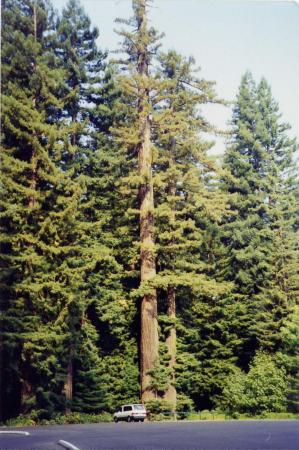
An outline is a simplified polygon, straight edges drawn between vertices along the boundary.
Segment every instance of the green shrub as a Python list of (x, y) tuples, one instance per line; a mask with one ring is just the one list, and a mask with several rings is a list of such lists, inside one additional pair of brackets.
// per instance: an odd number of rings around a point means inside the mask
[(27, 415), (20, 415), (15, 418), (12, 418), (5, 422), (5, 425), (9, 427), (29, 426), (33, 426), (37, 425), (37, 424), (36, 420), (31, 417), (31, 415), (25, 416)]
[(232, 411), (229, 415), (230, 420), (231, 419), (235, 419), (235, 420), (240, 418), (240, 413), (236, 411)]
[(179, 394), (177, 397), (177, 409), (176, 407), (177, 415), (178, 419), (184, 419), (189, 418), (190, 415), (194, 409), (194, 404), (192, 400), (187, 396), (183, 394)]
[(285, 370), (282, 368), (277, 367), (272, 357), (264, 353), (258, 353), (255, 358), (246, 377), (245, 388), (244, 406), (245, 412), (249, 412), (251, 414), (259, 414), (259, 415), (270, 412), (283, 412), (286, 406), (286, 402), (287, 380)]
[(231, 417), (237, 413), (245, 413), (253, 416), (256, 415), (262, 416), (270, 412), (280, 412), (285, 410), (286, 404), (287, 378), (284, 369), (276, 365), (273, 357), (265, 353), (259, 352), (255, 357), (247, 375), (238, 368), (228, 377), (224, 388), (220, 405), (227, 413)]
[(94, 417), (96, 420), (93, 422), (91, 423), (100, 422), (112, 422), (113, 420), (113, 418), (111, 414), (107, 412), (103, 412), (103, 413), (96, 415)]
[(100, 414), (89, 414), (74, 412), (68, 415), (60, 414), (56, 415), (51, 419), (45, 419), (37, 420), (35, 412), (34, 412), (29, 415), (21, 415), (13, 419), (8, 420), (5, 425), (13, 427), (16, 426), (23, 426), (46, 425), (52, 425), (59, 424), (57, 425), (74, 424), (92, 423), (107, 422), (112, 422), (112, 416), (110, 413), (104, 412)]
[(65, 424), (70, 424), (89, 423), (110, 422), (112, 421), (112, 417), (111, 414), (107, 413), (95, 414), (90, 414), (75, 412), (66, 416), (62, 416), (62, 421), (63, 419)]
[(155, 399), (157, 400), (152, 400), (145, 403), (147, 404), (145, 404), (149, 420), (165, 420), (173, 418), (172, 406), (171, 403), (167, 402), (166, 400), (160, 399)]
[(294, 420), (299, 419), (299, 414), (297, 414), (289, 412), (267, 412), (269, 413), (265, 413), (263, 418), (277, 420), (294, 419)]
[(225, 386), (223, 390), (223, 395), (220, 404), (221, 408), (230, 416), (237, 413), (242, 411), (244, 406), (245, 390), (245, 385), (246, 375), (240, 369), (236, 367), (232, 373), (227, 378)]

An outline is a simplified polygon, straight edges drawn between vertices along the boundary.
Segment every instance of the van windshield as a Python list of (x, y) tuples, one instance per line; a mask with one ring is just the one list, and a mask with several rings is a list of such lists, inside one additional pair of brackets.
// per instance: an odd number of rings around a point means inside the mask
[(144, 406), (139, 404), (135, 405), (133, 405), (135, 410), (144, 410)]

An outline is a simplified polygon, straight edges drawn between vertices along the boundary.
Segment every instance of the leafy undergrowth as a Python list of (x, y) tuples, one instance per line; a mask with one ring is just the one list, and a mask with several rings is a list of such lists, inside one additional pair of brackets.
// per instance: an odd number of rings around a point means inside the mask
[(252, 420), (271, 419), (275, 420), (294, 419), (299, 419), (299, 414), (288, 412), (270, 412), (259, 415), (251, 415), (239, 413), (228, 414), (224, 412), (218, 411), (211, 411), (206, 410), (198, 412), (192, 412), (185, 418), (188, 420), (233, 420)]
[(45, 419), (39, 420), (33, 415), (28, 416), (24, 415), (21, 415), (15, 418), (8, 420), (3, 424), (10, 427), (45, 425), (52, 425), (59, 424), (57, 425), (72, 424), (83, 424), (105, 422), (112, 422), (112, 415), (108, 413), (94, 414), (87, 414), (74, 412), (68, 415), (63, 415), (61, 414), (56, 416), (51, 419)]

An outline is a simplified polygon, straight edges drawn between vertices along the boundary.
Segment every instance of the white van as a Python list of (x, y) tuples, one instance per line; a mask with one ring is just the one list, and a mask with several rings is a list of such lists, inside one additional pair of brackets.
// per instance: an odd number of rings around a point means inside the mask
[(128, 422), (137, 421), (143, 422), (145, 419), (147, 414), (144, 405), (140, 404), (131, 404), (129, 405), (124, 405), (118, 408), (114, 415), (114, 422), (118, 423), (116, 422), (123, 420)]

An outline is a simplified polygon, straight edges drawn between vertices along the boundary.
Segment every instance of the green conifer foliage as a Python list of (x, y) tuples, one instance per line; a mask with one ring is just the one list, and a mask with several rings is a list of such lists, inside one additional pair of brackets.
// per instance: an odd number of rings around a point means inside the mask
[[(118, 382), (116, 378), (123, 367), (127, 357), (127, 365), (131, 370), (133, 383), (122, 386), (122, 398), (131, 396), (131, 391), (138, 394), (138, 381), (135, 368), (131, 366), (132, 352), (135, 348), (134, 365), (137, 358), (136, 343), (133, 347), (130, 331), (134, 309), (123, 289), (121, 282), (123, 271), (119, 248), (125, 239), (119, 233), (123, 220), (124, 211), (116, 188), (117, 181), (124, 174), (125, 162), (122, 154), (112, 140), (109, 129), (118, 115), (116, 107), (120, 92), (115, 82), (114, 67), (106, 64), (105, 55), (99, 50), (96, 41), (99, 31), (91, 28), (90, 21), (77, 1), (71, 0), (63, 11), (58, 27), (58, 54), (67, 70), (66, 84), (68, 88), (63, 116), (70, 123), (69, 132), (67, 159), (63, 158), (64, 166), (72, 167), (74, 179), (83, 174), (87, 189), (80, 203), (81, 218), (84, 234), (81, 244), (92, 253), (83, 279), (88, 293), (83, 311), (77, 311), (82, 315), (81, 322), (89, 321), (89, 326), (94, 328), (93, 333), (86, 334), (79, 331), (78, 350), (72, 357), (73, 363), (69, 368), (72, 373), (70, 383), (74, 385), (73, 409), (83, 410), (85, 398), (87, 411), (91, 408), (88, 392), (93, 392), (93, 403), (111, 410), (119, 401)], [(82, 353), (80, 348), (84, 346), (97, 348), (97, 356), (90, 354), (92, 360), (88, 363), (88, 353)], [(104, 400), (102, 394), (103, 389), (98, 389), (99, 384), (105, 386), (106, 395)], [(112, 363), (114, 367), (112, 373), (110, 367)], [(84, 374), (86, 370), (86, 374), (84, 386)]]
[(228, 179), (225, 184), (226, 191), (233, 194), (231, 203), (232, 215), (226, 224), (223, 239), (228, 251), (227, 268), (225, 278), (235, 283), (233, 298), (243, 312), (240, 316), (238, 335), (241, 345), (235, 348), (239, 355), (239, 361), (245, 368), (257, 349), (261, 348), (271, 352), (277, 350), (281, 344), (280, 328), (284, 317), (288, 314), (288, 307), (293, 301), (297, 276), (295, 267), (296, 253), (294, 234), (294, 220), (292, 216), (295, 209), (295, 184), (292, 158), (297, 144), (286, 136), (287, 125), (281, 123), (277, 104), (273, 99), (268, 84), (263, 79), (257, 88), (250, 73), (246, 73), (242, 79), (233, 114), (233, 129), (232, 142), (225, 155), (225, 166), (231, 171), (233, 178)]
[[(199, 109), (202, 104), (218, 102), (212, 83), (198, 77), (192, 58), (187, 59), (172, 51), (160, 56), (161, 76), (164, 82), (163, 101), (156, 109), (156, 116), (157, 125), (155, 129), (156, 136), (155, 179), (155, 188), (157, 227), (157, 251), (158, 273), (155, 285), (165, 292), (167, 306), (166, 341), (169, 353), (172, 379), (165, 395), (166, 399), (175, 404), (176, 402), (174, 369), (176, 357), (176, 296), (181, 306), (180, 296), (184, 297), (184, 291), (189, 290), (190, 297), (197, 295), (202, 289), (208, 291), (209, 286), (211, 295), (222, 288), (210, 278), (207, 270), (208, 266), (200, 250), (205, 239), (206, 223), (217, 221), (225, 210), (224, 196), (215, 189), (219, 170), (215, 163), (207, 155), (207, 150), (213, 145), (203, 137), (203, 133), (213, 131), (213, 127), (203, 117)], [(162, 311), (166, 309), (162, 306)]]
[(83, 149), (87, 147), (90, 141), (90, 111), (95, 105), (101, 102), (99, 91), (101, 89), (93, 87), (102, 82), (103, 70), (105, 66), (105, 59), (106, 55), (99, 50), (96, 41), (98, 37), (99, 33), (97, 28), (92, 28), (89, 17), (87, 16), (77, 0), (70, 0), (62, 12), (62, 16), (59, 20), (57, 28), (57, 45), (56, 52), (66, 72), (66, 78), (65, 83), (66, 87), (64, 108), (62, 112), (62, 117), (68, 121), (70, 126), (69, 143), (66, 154), (68, 161), (64, 161), (64, 164), (68, 164), (80, 170), (80, 164), (84, 155)]
[(278, 104), (273, 99), (270, 87), (265, 79), (262, 79), (258, 86), (257, 93), (259, 105), (259, 109), (263, 119), (261, 134), (261, 142), (269, 155), (266, 162), (266, 174), (269, 181), (267, 188), (268, 197), (266, 201), (267, 205), (266, 216), (272, 232), (273, 245), (270, 263), (271, 271), (266, 288), (276, 306), (278, 316), (283, 317), (288, 313), (288, 308), (294, 306), (298, 297), (299, 276), (298, 271), (298, 232), (296, 225), (298, 185), (298, 166), (295, 162), (294, 155), (298, 147), (295, 140), (290, 138), (286, 132), (290, 129), (289, 125), (281, 122)]
[(159, 354), (157, 315), (157, 302), (156, 289), (150, 285), (156, 274), (154, 208), (153, 185), (152, 173), (153, 169), (153, 149), (151, 139), (151, 116), (153, 112), (153, 104), (152, 97), (157, 89), (157, 82), (151, 72), (151, 63), (159, 45), (159, 37), (156, 31), (147, 25), (147, 0), (133, 0), (133, 17), (129, 20), (120, 20), (118, 21), (134, 28), (131, 32), (123, 30), (118, 33), (124, 38), (122, 51), (128, 58), (120, 61), (127, 69), (125, 74), (119, 78), (122, 90), (126, 95), (126, 102), (123, 106), (127, 113), (126, 118), (130, 119), (123, 122), (113, 129), (119, 143), (127, 152), (130, 170), (129, 175), (125, 181), (139, 193), (135, 197), (135, 213), (139, 215), (139, 237), (138, 248), (140, 252), (140, 285), (139, 294), (142, 298), (141, 305), (141, 335), (140, 339), (141, 373), (141, 389), (143, 401), (149, 400), (155, 397), (156, 393), (152, 386), (150, 373), (158, 362)]
[(298, 413), (299, 409), (299, 306), (295, 305), (290, 312), (290, 313), (285, 319), (281, 330), (282, 340), (281, 359), (282, 357), (283, 364), (286, 369), (288, 376), (288, 384), (287, 397), (288, 407), (290, 411)]
[(208, 103), (224, 103), (216, 97), (213, 83), (200, 78), (193, 58), (186, 58), (173, 51), (158, 53), (161, 35), (147, 24), (150, 0), (133, 0), (133, 18), (117, 22), (130, 27), (119, 32), (123, 39), (120, 61), (109, 63), (97, 43), (99, 35), (77, 0), (69, 0), (60, 17), (54, 13), (49, 0), (2, 0), (2, 126), (0, 210), (0, 361), (1, 421), (22, 413), (42, 419), (54, 417), (58, 413), (112, 411), (121, 404), (148, 400), (153, 411), (177, 410), (182, 415), (193, 405), (200, 410), (221, 405), (232, 413), (280, 411), (288, 405), (290, 411), (298, 411), (298, 179), (294, 155), (298, 147), (295, 140), (289, 137), (289, 126), (283, 123), (269, 86), (264, 79), (257, 85), (248, 71), (242, 79), (233, 113), (231, 138), (224, 159), (224, 167), (207, 155), (212, 145), (205, 135), (218, 132), (203, 116), (201, 106)]
[[(165, 321), (165, 337), (168, 347), (172, 346), (170, 358), (171, 370), (167, 369), (167, 359), (162, 351), (159, 362), (157, 357), (149, 371), (153, 378), (152, 390), (160, 395), (166, 385), (165, 378), (171, 373), (172, 380), (165, 391), (172, 390), (172, 403), (175, 403), (174, 377), (175, 347), (175, 304), (176, 288), (181, 287), (197, 293), (210, 287), (214, 290), (224, 292), (224, 286), (219, 287), (206, 276), (206, 263), (202, 261), (198, 249), (202, 243), (204, 233), (200, 223), (208, 215), (216, 222), (225, 209), (224, 195), (216, 190), (217, 167), (205, 153), (212, 145), (197, 135), (199, 131), (211, 131), (212, 127), (201, 116), (197, 110), (198, 105), (217, 101), (213, 88), (213, 84), (197, 77), (193, 70), (194, 61), (185, 59), (173, 52), (161, 57), (161, 69), (154, 71), (152, 67), (150, 71), (141, 74), (138, 70), (138, 48), (146, 42), (154, 46), (147, 58), (150, 63), (156, 51), (157, 32), (149, 29), (149, 36), (124, 31), (120, 33), (125, 39), (125, 50), (129, 56), (128, 60), (120, 62), (127, 68), (130, 76), (120, 76), (121, 86), (126, 93), (124, 100), (127, 110), (126, 121), (115, 129), (115, 136), (128, 152), (129, 176), (122, 179), (127, 185), (127, 191), (135, 195), (142, 184), (144, 174), (138, 170), (136, 159), (140, 136), (138, 109), (139, 102), (144, 100), (142, 116), (147, 114), (147, 119), (150, 123), (152, 155), (153, 188), (155, 209), (153, 209), (156, 231), (155, 255), (157, 255), (158, 273), (150, 279), (143, 280), (136, 294), (143, 296), (158, 288), (162, 298), (167, 297), (172, 299), (172, 306), (168, 308), (168, 317)], [(139, 213), (138, 206), (132, 202), (130, 214)], [(137, 13), (143, 7), (139, 1), (135, 3)], [(131, 25), (136, 23), (132, 20), (124, 23)], [(166, 310), (161, 301), (161, 310)], [(147, 176), (148, 187), (151, 181)]]
[[(59, 164), (67, 134), (67, 127), (55, 119), (63, 105), (59, 97), (63, 89), (63, 70), (58, 68), (58, 63), (52, 51), (54, 28), (51, 9), (47, 2), (24, 0), (17, 2), (5, 2), (3, 13), (6, 26), (3, 35), (3, 150), (2, 160), (3, 184), (1, 203), (3, 239), (1, 249), (2, 264), (5, 268), (2, 278), (3, 346), (4, 357), (3, 378), (5, 382), (4, 398), (6, 402), (12, 399), (14, 413), (21, 407), (22, 413), (37, 409), (40, 416), (49, 416), (55, 410), (63, 409), (62, 391), (66, 366), (65, 347), (71, 339), (69, 325), (72, 320), (72, 309), (81, 307), (82, 253), (79, 244), (82, 235), (77, 220), (77, 205), (84, 192), (83, 180), (73, 182), (68, 173), (61, 171)], [(13, 359), (8, 358), (8, 351), (13, 350)]]

